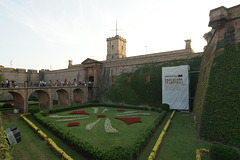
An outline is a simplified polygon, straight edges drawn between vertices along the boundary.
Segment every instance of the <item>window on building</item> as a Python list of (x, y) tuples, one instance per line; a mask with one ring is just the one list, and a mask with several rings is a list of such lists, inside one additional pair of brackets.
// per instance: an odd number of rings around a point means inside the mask
[(115, 82), (115, 78), (116, 77), (112, 76), (112, 82)]
[(131, 81), (131, 76), (129, 74), (128, 77), (127, 82), (130, 83)]
[(147, 74), (146, 77), (146, 82), (150, 82), (150, 74)]
[(112, 44), (112, 51), (114, 47), (113, 46)]

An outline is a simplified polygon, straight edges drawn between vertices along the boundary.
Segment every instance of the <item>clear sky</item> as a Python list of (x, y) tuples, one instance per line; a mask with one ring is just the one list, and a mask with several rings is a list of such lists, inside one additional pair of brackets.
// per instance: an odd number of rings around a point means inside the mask
[(240, 4), (238, 0), (154, 0), (0, 0), (0, 65), (7, 67), (31, 69), (51, 69), (53, 70), (67, 68), (68, 60), (73, 60), (73, 64), (79, 64), (87, 58), (99, 60), (105, 60), (107, 53), (107, 45), (106, 38), (115, 36), (116, 18), (118, 22), (118, 35), (127, 39), (127, 57), (145, 54), (175, 50), (184, 49), (185, 45), (184, 39), (192, 39), (192, 47), (195, 52), (202, 52), (206, 42), (203, 38), (203, 34), (211, 30), (208, 26), (210, 10), (221, 6), (230, 7)]

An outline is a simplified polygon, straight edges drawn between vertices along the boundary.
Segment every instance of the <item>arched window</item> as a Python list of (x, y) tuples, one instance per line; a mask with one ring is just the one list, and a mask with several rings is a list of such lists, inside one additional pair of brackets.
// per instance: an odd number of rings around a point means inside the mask
[(112, 82), (115, 82), (115, 78), (116, 77), (112, 76)]
[(131, 81), (131, 76), (129, 74), (128, 77), (127, 82), (130, 83)]
[(147, 74), (146, 77), (146, 82), (150, 82), (150, 74)]
[(94, 82), (94, 78), (95, 77), (91, 76), (89, 77), (89, 81)]

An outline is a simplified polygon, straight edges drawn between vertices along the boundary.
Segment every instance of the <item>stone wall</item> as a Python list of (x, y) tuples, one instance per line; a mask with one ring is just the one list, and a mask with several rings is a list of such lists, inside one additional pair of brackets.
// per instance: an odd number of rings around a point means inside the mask
[(79, 81), (84, 81), (84, 73), (83, 68), (77, 68), (73, 69), (68, 69), (58, 70), (46, 72), (44, 72), (44, 81), (48, 82), (49, 80), (52, 81), (56, 82), (58, 80), (59, 82), (63, 81), (64, 83), (65, 79), (67, 81), (74, 82), (74, 80)]
[(192, 50), (186, 49), (182, 49), (184, 50), (180, 50), (165, 52), (155, 53), (151, 54), (136, 56), (113, 60), (102, 61), (103, 65), (99, 79), (100, 79), (100, 86), (99, 84), (100, 91), (102, 91), (106, 88), (110, 86), (118, 76), (122, 73), (131, 73), (133, 72), (143, 65), (151, 63), (160, 63), (173, 60), (184, 59), (190, 59), (195, 57), (202, 56), (202, 53), (193, 53)]
[(211, 10), (209, 15), (210, 17), (209, 26), (210, 28), (211, 26), (214, 33), (217, 29), (218, 38), (218, 42), (222, 40), (223, 46), (229, 45), (230, 44), (234, 44), (240, 42), (240, 5), (235, 6), (230, 8), (223, 7), (219, 7), (215, 9)]
[(168, 61), (176, 60), (181, 59), (190, 59), (194, 57), (201, 56), (203, 53), (194, 53), (191, 48), (190, 40), (187, 40), (188, 44), (185, 49), (166, 52), (162, 52), (144, 55), (114, 59), (103, 61), (97, 61), (89, 58), (81, 64), (72, 65), (72, 61), (70, 61), (67, 69), (56, 70), (52, 71), (46, 70), (42, 70), (38, 73), (34, 70), (28, 70), (28, 72), (23, 69), (6, 69), (1, 72), (5, 78), (10, 80), (14, 80), (20, 83), (24, 83), (25, 81), (32, 82), (38, 82), (43, 80), (47, 82), (51, 81), (54, 82), (58, 81), (63, 83), (64, 81), (71, 82), (87, 81), (91, 70), (95, 69), (97, 73), (93, 74), (95, 80), (95, 84), (93, 88), (90, 93), (91, 93), (90, 98), (92, 99), (100, 97), (101, 92), (108, 87), (113, 84), (116, 78), (122, 73), (131, 73), (135, 71), (143, 65), (153, 63), (160, 63)]
[(16, 82), (18, 86), (22, 87), (24, 86), (24, 82), (27, 81), (34, 81), (32, 82), (36, 81), (39, 81), (39, 75), (37, 71), (38, 70), (30, 70), (26, 71), (26, 69), (22, 69), (16, 68), (18, 69), (10, 68), (0, 68), (0, 73), (4, 78), (6, 80), (8, 79), (10, 81), (14, 81)]

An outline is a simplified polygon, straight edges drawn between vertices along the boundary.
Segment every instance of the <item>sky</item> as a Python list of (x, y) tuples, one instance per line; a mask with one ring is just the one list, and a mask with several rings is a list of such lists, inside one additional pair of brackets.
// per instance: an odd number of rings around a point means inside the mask
[(185, 39), (192, 39), (192, 47), (195, 52), (202, 52), (206, 42), (203, 38), (204, 34), (212, 29), (208, 26), (210, 10), (222, 6), (229, 8), (239, 4), (239, 0), (203, 0), (199, 1), (189, 0), (93, 0), (0, 0), (0, 65), (7, 67), (42, 70), (40, 69), (46, 69), (55, 70), (67, 68), (68, 64), (68, 60), (72, 60), (73, 64), (81, 64), (85, 59), (90, 58), (101, 61), (106, 60), (107, 50), (107, 45), (106, 38), (113, 37), (116, 35), (116, 20), (118, 25), (118, 34), (127, 40), (126, 49), (126, 53), (127, 57), (160, 52), (185, 49)]

